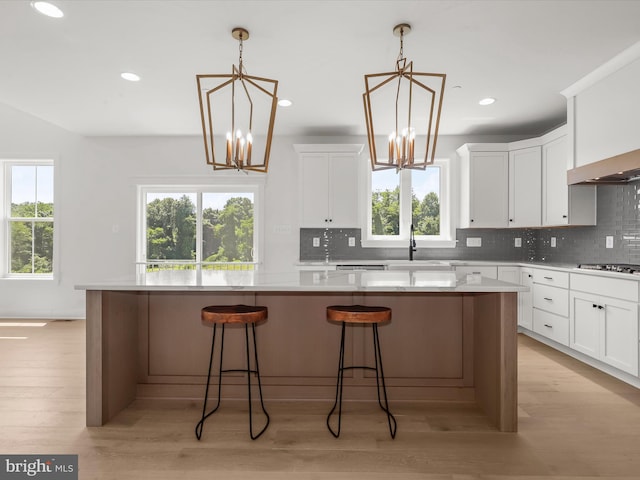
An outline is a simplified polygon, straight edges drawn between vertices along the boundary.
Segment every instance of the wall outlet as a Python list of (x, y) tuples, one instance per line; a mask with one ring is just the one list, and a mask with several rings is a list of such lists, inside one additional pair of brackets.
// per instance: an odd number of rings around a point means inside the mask
[(556, 248), (556, 237), (551, 237), (550, 241), (550, 245), (552, 248)]
[(482, 243), (482, 238), (480, 237), (468, 237), (466, 240), (466, 246), (469, 247), (481, 247)]
[(351, 247), (355, 247), (355, 237), (348, 237), (348, 246)]
[(319, 247), (320, 245), (320, 238), (318, 237), (313, 237), (313, 247)]
[(516, 248), (520, 248), (522, 245), (522, 239), (520, 238), (515, 238), (514, 241), (514, 245)]
[(292, 230), (290, 225), (286, 224), (282, 224), (280, 225), (275, 225), (273, 229), (274, 233), (277, 234), (290, 234)]
[(608, 248), (610, 249), (614, 247), (614, 237), (612, 236), (607, 236), (605, 237), (606, 243), (606, 248)]

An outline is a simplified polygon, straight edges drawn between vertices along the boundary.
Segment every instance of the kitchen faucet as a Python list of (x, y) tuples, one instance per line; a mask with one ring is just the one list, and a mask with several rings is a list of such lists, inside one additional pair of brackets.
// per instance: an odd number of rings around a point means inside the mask
[(413, 223), (410, 227), (409, 249), (409, 260), (413, 262), (413, 253), (417, 251), (416, 246), (414, 227)]

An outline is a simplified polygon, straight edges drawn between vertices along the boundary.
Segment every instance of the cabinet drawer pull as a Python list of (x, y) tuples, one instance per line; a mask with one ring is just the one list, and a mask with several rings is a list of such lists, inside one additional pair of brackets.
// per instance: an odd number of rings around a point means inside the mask
[(542, 278), (545, 278), (543, 279), (549, 280), (553, 280), (553, 277), (550, 277), (546, 276)]
[(545, 327), (549, 328), (553, 328), (553, 326), (548, 324), (544, 324)]
[(544, 297), (544, 300), (549, 301), (553, 301), (553, 300), (552, 298)]

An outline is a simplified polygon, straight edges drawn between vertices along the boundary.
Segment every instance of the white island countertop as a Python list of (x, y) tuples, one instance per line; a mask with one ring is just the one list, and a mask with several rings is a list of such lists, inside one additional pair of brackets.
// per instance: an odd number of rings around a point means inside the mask
[(394, 270), (372, 271), (340, 271), (318, 270), (275, 272), (269, 271), (172, 270), (140, 274), (136, 280), (102, 281), (77, 285), (75, 289), (82, 290), (155, 291), (244, 291), (331, 292), (404, 292), (515, 292), (528, 291), (527, 287), (475, 275), (456, 274), (452, 271), (416, 271)]

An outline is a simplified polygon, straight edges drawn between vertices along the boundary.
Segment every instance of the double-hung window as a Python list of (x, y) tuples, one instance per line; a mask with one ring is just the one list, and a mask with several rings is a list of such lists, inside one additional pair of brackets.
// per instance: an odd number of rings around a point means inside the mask
[(456, 242), (452, 240), (451, 224), (450, 177), (448, 160), (440, 160), (423, 170), (404, 169), (398, 172), (394, 169), (371, 171), (366, 191), (367, 216), (363, 244), (370, 247), (400, 247), (405, 245), (409, 238), (412, 224), (418, 245), (424, 247), (454, 247)]
[(54, 270), (54, 172), (53, 161), (45, 160), (33, 161), (3, 160), (4, 197), (0, 203), (3, 207), (2, 237), (0, 243), (3, 247), (2, 275), (6, 277), (33, 278), (52, 278)]
[(260, 248), (261, 189), (259, 185), (240, 185), (236, 186), (145, 186), (139, 187), (140, 211), (138, 250), (138, 261), (148, 271), (171, 269), (252, 269), (259, 262)]

